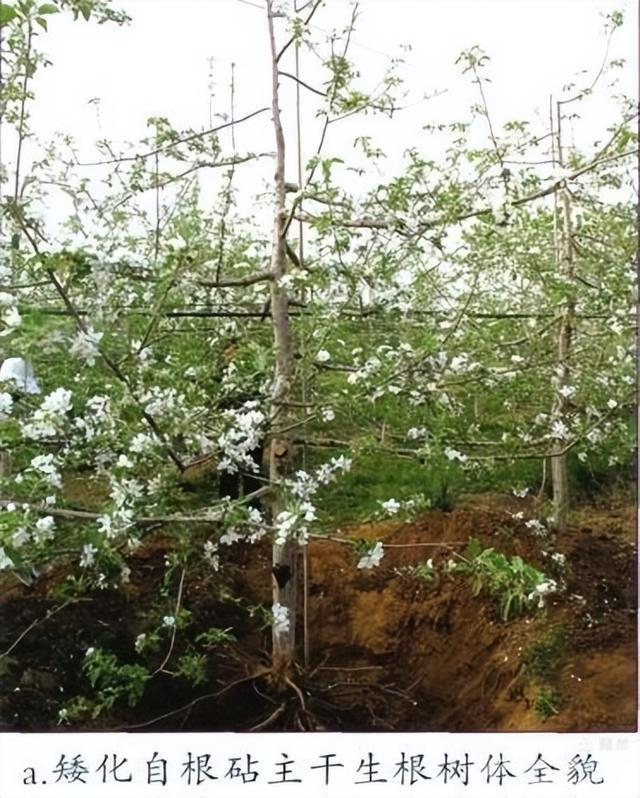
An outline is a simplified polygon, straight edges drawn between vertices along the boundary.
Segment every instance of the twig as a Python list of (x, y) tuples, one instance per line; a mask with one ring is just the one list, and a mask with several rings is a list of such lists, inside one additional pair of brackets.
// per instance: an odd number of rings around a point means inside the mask
[[(308, 24), (313, 17), (320, 6), (324, 0), (316, 0), (310, 12), (307, 16), (303, 23), (304, 26), (309, 25)], [(295, 36), (289, 39), (286, 43), (280, 50), (275, 59), (276, 65), (280, 60), (289, 47), (293, 44), (295, 40)]]
[(127, 731), (147, 727), (167, 718), (190, 709), (202, 701), (219, 697), (238, 685), (258, 678), (268, 673), (272, 670), (266, 667), (260, 669), (255, 673), (232, 682), (220, 690), (212, 693), (205, 694), (176, 709), (169, 711), (147, 721), (137, 724), (120, 726), (113, 729), (107, 730), (112, 732), (119, 731)]
[[(58, 508), (43, 506), (18, 500), (10, 500), (2, 499), (0, 503), (0, 508), (6, 508), (11, 505), (44, 515), (48, 515), (66, 520), (87, 521), (94, 521), (101, 518), (103, 514), (89, 511)], [(138, 526), (147, 526), (160, 524), (183, 523), (194, 523), (198, 524), (217, 523), (221, 520), (221, 515), (186, 515), (177, 514), (166, 516), (143, 516), (133, 519), (132, 523)], [(265, 494), (271, 490), (271, 486), (266, 485), (249, 494), (234, 501), (236, 505), (246, 503)], [(209, 510), (219, 508), (223, 510), (227, 502), (222, 502), (205, 509)]]
[(117, 158), (94, 162), (76, 162), (77, 166), (85, 167), (106, 165), (144, 159), (167, 151), (182, 144), (198, 139), (226, 128), (240, 123), (267, 111), (269, 107), (264, 107), (245, 116), (220, 125), (197, 134), (193, 134), (170, 144), (150, 151), (132, 156)]
[(181, 574), (175, 608), (174, 615), (174, 623), (169, 648), (165, 657), (160, 665), (151, 673), (150, 678), (163, 671), (171, 657), (174, 647), (177, 631), (177, 619), (181, 605), (184, 583), (186, 572), (186, 568), (183, 567)]
[(282, 702), (266, 719), (254, 726), (249, 729), (250, 732), (256, 732), (268, 727), (274, 721), (283, 713), (287, 705)]
[(89, 601), (89, 598), (72, 598), (55, 608), (47, 610), (46, 614), (40, 618), (33, 621), (32, 622), (5, 651), (0, 654), (0, 659), (1, 659), (9, 655), (26, 636), (31, 631), (37, 626), (49, 619), (62, 610), (70, 604)]
[(306, 83), (298, 77), (287, 72), (279, 71), (278, 74), (285, 77), (289, 78), (310, 91), (320, 96), (325, 97), (328, 95), (326, 93), (316, 89)]
[(223, 280), (217, 279), (213, 281), (198, 280), (198, 285), (205, 287), (214, 288), (236, 287), (249, 286), (262, 282), (270, 281), (273, 277), (270, 271), (265, 270), (252, 275), (234, 278), (230, 278)]

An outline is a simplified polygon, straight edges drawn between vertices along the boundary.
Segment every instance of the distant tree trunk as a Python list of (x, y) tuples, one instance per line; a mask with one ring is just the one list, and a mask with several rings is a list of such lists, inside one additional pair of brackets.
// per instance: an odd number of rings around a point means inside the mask
[[(554, 381), (555, 394), (551, 414), (553, 422), (565, 423), (570, 399), (561, 390), (571, 384), (571, 358), (575, 313), (575, 299), (570, 295), (564, 302), (559, 312), (557, 339), (557, 360)], [(553, 516), (555, 528), (561, 531), (566, 529), (570, 504), (570, 497), (567, 461), (567, 454), (563, 452), (566, 442), (560, 438), (554, 443), (551, 459), (551, 475), (553, 495)], [(573, 280), (575, 270), (571, 215), (571, 201), (569, 192), (565, 181), (561, 191), (560, 240), (558, 248), (558, 274), (568, 283)], [(558, 164), (563, 167), (560, 106), (558, 104), (557, 123)]]
[[(267, 11), (272, 61), (272, 112), (276, 143), (275, 195), (274, 224), (271, 263), (271, 308), (275, 353), (275, 369), (271, 395), (270, 414), (271, 418), (270, 441), (268, 448), (268, 474), (272, 488), (270, 504), (271, 515), (274, 520), (284, 508), (281, 489), (277, 485), (290, 470), (293, 458), (291, 433), (288, 429), (291, 423), (290, 401), (294, 371), (294, 347), (286, 288), (280, 282), (286, 271), (287, 264), (285, 230), (286, 213), (285, 202), (285, 141), (280, 117), (278, 83), (278, 67), (273, 18), (272, 0), (267, 0)], [(275, 671), (285, 671), (294, 658), (296, 638), (297, 582), (297, 558), (299, 546), (295, 539), (288, 539), (282, 545), (274, 542), (272, 554), (273, 565), (279, 575), (279, 580), (273, 579), (273, 601), (288, 612), (288, 626), (274, 625), (272, 637), (272, 662)]]
[(11, 453), (7, 450), (0, 450), (0, 477), (8, 477), (11, 472)]

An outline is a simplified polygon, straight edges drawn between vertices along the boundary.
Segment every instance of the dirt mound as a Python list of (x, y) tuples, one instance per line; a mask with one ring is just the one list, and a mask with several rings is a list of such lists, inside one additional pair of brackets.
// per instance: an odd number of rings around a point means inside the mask
[[(633, 730), (636, 722), (636, 551), (625, 526), (584, 523), (556, 540), (536, 533), (502, 507), (487, 502), (446, 513), (432, 510), (414, 522), (373, 524), (337, 531), (334, 541), (312, 541), (309, 547), (308, 614), (310, 669), (298, 679), (317, 728), (351, 730), (479, 731), (484, 730)], [(0, 662), (2, 725), (23, 729), (52, 727), (66, 696), (87, 693), (89, 687), (80, 667), (88, 645), (99, 645), (135, 662), (133, 644), (146, 609), (158, 592), (171, 539), (157, 538), (138, 549), (131, 562), (131, 584), (125, 591), (102, 590), (45, 618), (47, 610), (58, 604), (45, 597), (45, 585), (30, 589), (20, 585), (6, 592), (0, 604), (0, 615), (4, 620), (0, 651), (8, 649), (31, 623), (41, 620)], [(270, 604), (270, 553), (266, 542), (252, 547), (234, 544), (220, 572), (189, 573), (184, 587), (184, 605), (192, 614), (190, 636), (211, 627), (233, 627), (239, 642), (213, 650), (207, 661), (207, 681), (201, 688), (160, 674), (149, 685), (141, 702), (131, 710), (122, 704), (84, 728), (107, 728), (140, 723), (185, 705), (152, 727), (159, 730), (244, 729), (269, 713), (273, 700), (264, 677), (248, 678), (265, 661), (269, 631), (256, 622), (256, 606)], [(474, 596), (468, 575), (441, 566), (457, 559), (471, 537), (508, 555), (519, 555), (566, 584), (541, 611), (503, 621), (495, 599), (482, 593)], [(349, 540), (356, 538), (383, 540), (385, 555), (379, 568), (360, 571)], [(429, 558), (438, 575), (414, 567)], [(290, 728), (284, 715), (275, 728)]]
[[(635, 548), (623, 538), (573, 529), (556, 541), (537, 536), (501, 510), (458, 510), (451, 513), (430, 512), (414, 523), (358, 530), (358, 534), (384, 540), (386, 555), (377, 572), (344, 577), (353, 566), (343, 546), (319, 544), (312, 547), (312, 634), (314, 650), (324, 652), (334, 664), (350, 658), (354, 666), (375, 662), (395, 689), (416, 703), (397, 701), (394, 728), (455, 731), (506, 730), (557, 730), (634, 729), (636, 720), (635, 587)], [(551, 550), (566, 557), (565, 587), (543, 612), (503, 623), (493, 602), (483, 595), (473, 596), (468, 578), (454, 572), (429, 582), (411, 576), (402, 569), (430, 556), (435, 566), (447, 561), (472, 536), (509, 555), (517, 554), (545, 570)], [(544, 651), (545, 640), (561, 629), (563, 642), (551, 656)], [(529, 667), (540, 647), (547, 660), (543, 667)], [(339, 607), (334, 599), (318, 603), (318, 598), (332, 596), (341, 593)], [(418, 549), (412, 544), (449, 544)]]

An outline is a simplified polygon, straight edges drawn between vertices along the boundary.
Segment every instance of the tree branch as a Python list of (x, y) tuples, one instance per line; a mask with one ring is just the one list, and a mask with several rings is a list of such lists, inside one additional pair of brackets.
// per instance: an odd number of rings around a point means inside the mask
[(141, 159), (145, 159), (167, 151), (179, 145), (193, 141), (224, 129), (238, 124), (267, 111), (269, 107), (264, 107), (245, 116), (220, 125), (197, 134), (193, 134), (178, 140), (168, 145), (133, 156), (128, 156), (93, 162), (76, 162), (76, 166), (88, 167), (135, 161)]

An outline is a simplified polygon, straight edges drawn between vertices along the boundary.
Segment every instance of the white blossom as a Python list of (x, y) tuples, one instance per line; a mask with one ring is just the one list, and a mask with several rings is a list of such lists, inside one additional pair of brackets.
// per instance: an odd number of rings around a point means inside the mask
[(557, 584), (553, 579), (548, 579), (538, 584), (535, 588), (527, 597), (529, 601), (538, 600), (538, 608), (544, 607), (545, 596), (552, 592), (556, 592), (558, 588)]
[(154, 417), (174, 417), (180, 412), (185, 412), (185, 397), (177, 392), (175, 388), (163, 388), (159, 386), (154, 386), (141, 396), (141, 400), (145, 405), (145, 412)]
[(266, 419), (264, 414), (256, 408), (257, 402), (247, 402), (240, 409), (225, 411), (223, 415), (228, 425), (227, 429), (218, 437), (217, 443), (221, 455), (217, 467), (218, 471), (235, 473), (239, 470), (248, 470), (255, 473), (260, 469), (252, 455), (259, 446), (263, 435), (263, 430)]
[(21, 547), (30, 540), (30, 535), (28, 531), (25, 527), (20, 527), (11, 535), (11, 543), (13, 547), (17, 549)]
[(0, 547), (0, 571), (12, 568), (14, 564), (10, 557), (6, 553), (3, 547)]
[(130, 452), (137, 453), (143, 453), (149, 449), (154, 445), (155, 439), (152, 435), (144, 433), (137, 433), (132, 439), (129, 445)]
[(143, 495), (144, 491), (143, 485), (137, 480), (124, 478), (118, 479), (111, 475), (111, 488), (110, 495), (118, 508), (122, 508), (128, 503), (137, 500)]
[(329, 361), (331, 357), (330, 353), (325, 349), (321, 349), (316, 356), (316, 360), (321, 363)]
[(532, 519), (526, 522), (525, 521), (525, 526), (529, 529), (535, 534), (542, 535), (547, 532), (545, 525), (541, 523), (538, 519)]
[(234, 543), (243, 539), (243, 535), (238, 531), (237, 527), (233, 526), (225, 530), (225, 532), (220, 536), (219, 540), (221, 544), (226, 545), (231, 545)]
[(282, 545), (293, 535), (298, 519), (298, 514), (285, 510), (279, 513), (275, 520), (275, 531), (276, 535), (275, 540), (276, 545)]
[(98, 550), (94, 545), (89, 543), (83, 546), (79, 562), (79, 564), (82, 568), (86, 568), (92, 565), (95, 561), (95, 555), (97, 554)]
[(382, 542), (376, 542), (372, 549), (362, 556), (357, 565), (357, 569), (369, 569), (378, 566), (384, 555), (384, 550)]
[(600, 441), (602, 437), (602, 431), (596, 428), (591, 430), (587, 433), (585, 437), (590, 443), (594, 444)]
[(38, 455), (30, 461), (31, 467), (39, 473), (46, 481), (46, 482), (54, 487), (62, 488), (62, 479), (55, 462), (55, 458), (53, 454), (47, 454), (45, 455)]
[(108, 539), (112, 539), (128, 531), (134, 522), (133, 512), (130, 508), (121, 507), (116, 509), (109, 514), (104, 514), (97, 518), (98, 527), (100, 532), (105, 535)]
[(55, 522), (52, 516), (45, 516), (38, 520), (35, 525), (36, 531), (34, 535), (36, 542), (40, 542), (52, 539), (54, 535)]
[(324, 408), (321, 412), (321, 418), (323, 422), (329, 422), (335, 420), (335, 411), (331, 408)]
[(219, 571), (220, 564), (218, 552), (218, 545), (212, 541), (208, 540), (204, 544), (204, 557), (209, 563), (215, 571)]
[(2, 313), (1, 320), (5, 328), (0, 332), (0, 336), (7, 335), (12, 332), (21, 325), (22, 320), (19, 312), (16, 306), (10, 306)]
[(46, 396), (41, 405), (41, 410), (46, 413), (50, 413), (59, 416), (66, 415), (71, 409), (71, 403), (72, 391), (64, 388), (60, 387)]
[(396, 500), (392, 498), (388, 500), (381, 503), (382, 508), (390, 515), (395, 515), (401, 508), (401, 503)]
[(468, 460), (467, 456), (456, 450), (451, 447), (447, 447), (443, 450), (445, 455), (450, 461), (457, 460), (464, 462)]
[(515, 487), (512, 491), (513, 495), (519, 498), (525, 498), (529, 491), (529, 488), (524, 487), (526, 488), (520, 489), (515, 489)]
[(176, 620), (174, 616), (170, 616), (168, 615), (163, 617), (162, 621), (162, 625), (165, 626), (170, 627), (174, 627), (176, 623)]
[(70, 351), (71, 355), (80, 359), (91, 366), (95, 364), (96, 358), (99, 354), (99, 345), (103, 336), (103, 332), (97, 332), (91, 327), (86, 330), (79, 330), (71, 344)]
[(0, 420), (4, 420), (11, 414), (13, 405), (13, 399), (10, 393), (4, 392), (0, 392)]
[(551, 437), (557, 439), (564, 440), (568, 438), (570, 434), (569, 429), (563, 421), (557, 419), (552, 422), (551, 429)]
[(276, 634), (283, 634), (287, 633), (290, 627), (289, 609), (278, 602), (274, 602), (272, 606), (272, 625)]

